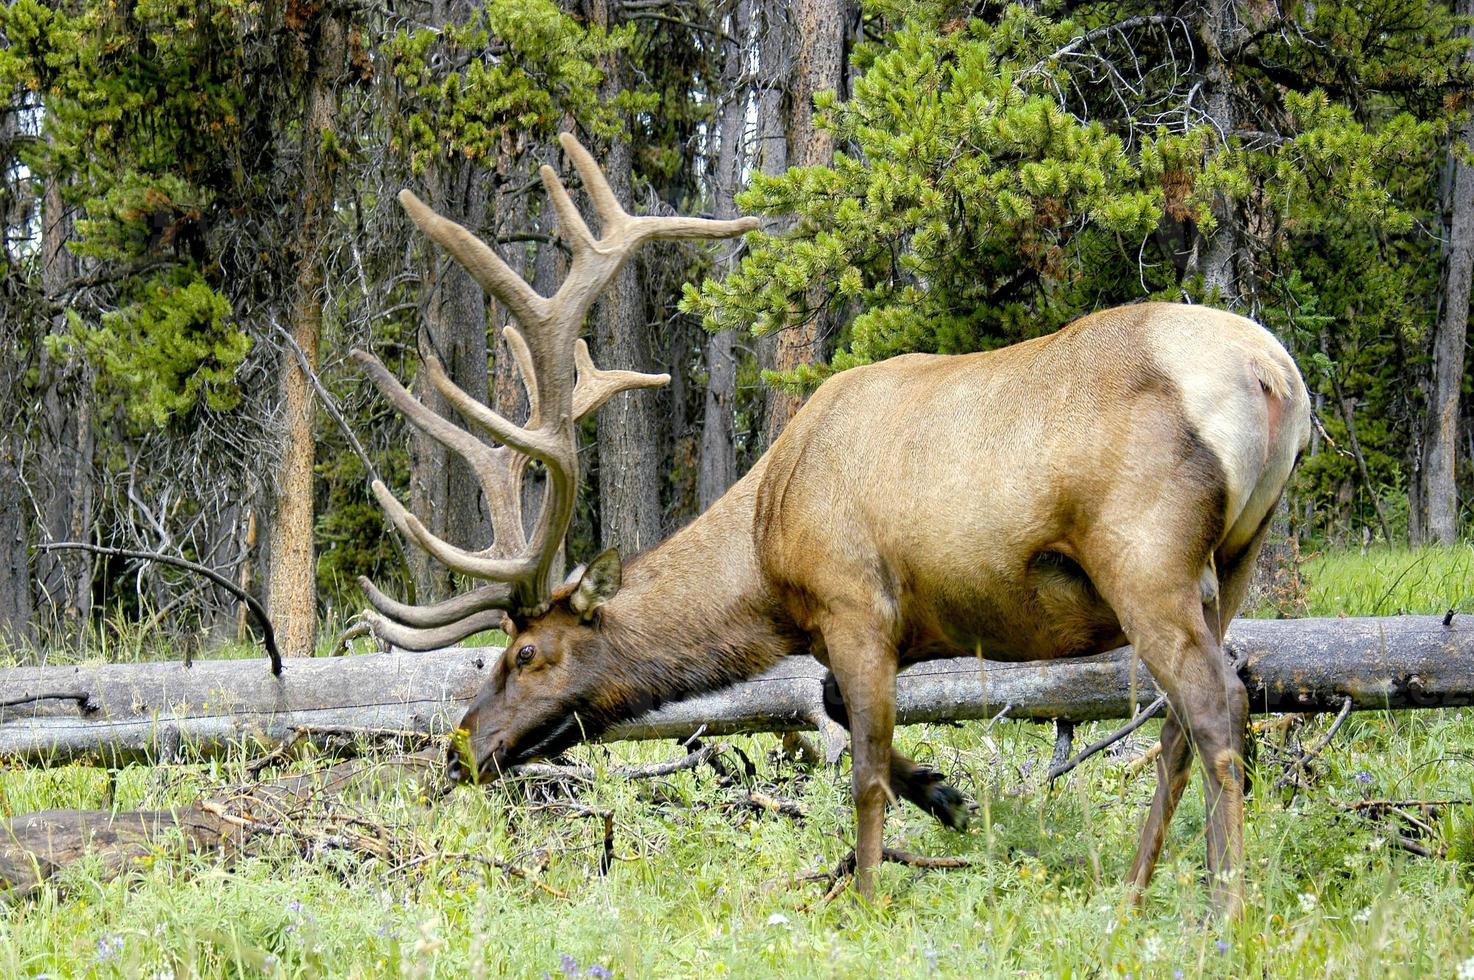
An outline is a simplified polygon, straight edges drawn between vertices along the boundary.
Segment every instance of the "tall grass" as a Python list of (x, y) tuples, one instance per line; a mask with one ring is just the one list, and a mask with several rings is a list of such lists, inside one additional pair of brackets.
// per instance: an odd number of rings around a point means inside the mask
[(1304, 574), (1309, 583), (1308, 602), (1309, 615), (1325, 616), (1350, 615), (1379, 616), (1413, 613), (1444, 613), (1450, 609), (1474, 614), (1474, 543), (1465, 543), (1451, 547), (1413, 550), (1380, 546), (1361, 551), (1334, 551), (1311, 555), (1304, 565)]
[[(1231, 930), (1207, 919), (1201, 797), (1189, 789), (1144, 907), (1129, 908), (1121, 884), (1153, 781), (1130, 762), (1151, 743), (1146, 731), (1082, 767), (1053, 789), (1042, 785), (1053, 733), (1028, 723), (915, 727), (900, 732), (900, 747), (944, 771), (979, 804), (972, 830), (952, 834), (907, 805), (892, 808), (886, 825), (889, 846), (971, 858), (972, 868), (930, 872), (885, 865), (874, 908), (843, 898), (821, 906), (821, 886), (795, 881), (796, 873), (830, 867), (851, 845), (848, 779), (843, 772), (801, 770), (779, 757), (769, 736), (731, 739), (753, 764), (752, 781), (766, 792), (803, 803), (804, 820), (762, 813), (740, 803), (743, 784), (726, 785), (707, 769), (634, 784), (606, 775), (614, 765), (669, 757), (679, 749), (654, 742), (585, 747), (574, 754), (602, 775), (580, 792), (584, 804), (614, 812), (617, 862), (601, 876), (602, 826), (540, 811), (524, 786), (463, 789), (429, 806), (408, 793), (357, 807), (360, 814), (443, 853), (476, 852), (525, 866), (567, 898), (555, 898), (529, 883), (452, 858), (401, 869), (327, 852), (304, 858), (286, 846), (230, 864), (164, 847), (121, 879), (101, 881), (94, 868), (74, 866), (32, 899), (0, 913), (0, 976), (543, 976), (547, 975), (860, 977), (865, 976), (1451, 976), (1474, 969), (1474, 819), (1468, 806), (1438, 812), (1422, 845), (1448, 856), (1421, 858), (1395, 846), (1398, 828), (1359, 817), (1345, 806), (1361, 798), (1468, 798), (1474, 778), (1474, 722), (1466, 712), (1448, 710), (1355, 715), (1317, 764), (1309, 790), (1271, 790), (1285, 751), (1272, 738), (1262, 747), (1247, 816), (1249, 908)], [(1471, 559), (1467, 548), (1446, 553), (1344, 553), (1315, 556), (1308, 564), (1311, 612), (1318, 615), (1445, 611)], [(0, 778), (0, 816), (51, 807), (161, 808), (179, 804), (246, 775), (241, 757), (199, 766), (121, 771), (109, 797), (108, 774), (89, 769), (7, 770)], [(1320, 719), (1299, 736), (1308, 744), (1326, 730)], [(1108, 723), (1078, 733), (1082, 740), (1104, 733)]]

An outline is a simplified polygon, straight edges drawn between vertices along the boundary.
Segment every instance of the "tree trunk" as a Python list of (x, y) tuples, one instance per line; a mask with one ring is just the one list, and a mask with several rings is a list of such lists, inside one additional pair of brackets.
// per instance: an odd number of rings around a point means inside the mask
[[(738, 479), (735, 446), (736, 368), (733, 330), (723, 330), (707, 337), (705, 356), (708, 378), (705, 396), (697, 494), (700, 511), (706, 511)], [(727, 28), (728, 40), (724, 42), (720, 87), (726, 98), (720, 120), (718, 152), (713, 175), (713, 201), (717, 218), (737, 217), (734, 199), (742, 176), (745, 159), (743, 134), (747, 123), (748, 89), (740, 80), (746, 72), (748, 39), (751, 31), (752, 0), (739, 0)], [(741, 248), (739, 239), (723, 244), (717, 264), (730, 266)]]
[[(428, 281), (432, 284), (427, 303), (424, 339), (454, 382), (479, 402), (486, 403), (489, 393), (486, 297), (481, 288), (459, 264), (448, 260), (442, 250), (432, 245), (427, 248)], [(473, 552), (488, 546), (489, 524), (482, 507), (479, 485), (469, 465), (456, 454), (447, 451), (439, 442), (416, 430), (413, 442), (411, 470), (411, 509), (424, 519), (432, 532)], [(429, 178), (431, 205), (440, 214), (478, 232), (486, 221), (485, 174), (480, 168), (456, 154), (438, 161)], [(442, 598), (451, 592), (448, 570), (425, 555), (417, 584), (418, 593), (428, 599)], [(444, 417), (454, 413), (421, 371), (415, 382), (416, 393), (427, 406)]]
[[(652, 546), (665, 536), (660, 497), (660, 458), (655, 394), (646, 389), (617, 393), (596, 416), (601, 542), (604, 547), (619, 547), (627, 556)], [(610, 284), (595, 309), (593, 355), (600, 368), (651, 372), (649, 332), (637, 270), (638, 256), (625, 264)], [(633, 154), (628, 134), (614, 139), (607, 153), (606, 176), (616, 198), (633, 212), (632, 195)], [(600, 97), (605, 103), (613, 101), (624, 87), (622, 56), (616, 52), (605, 62)], [(611, 28), (610, 6), (603, 0), (588, 3), (592, 23)]]
[(28, 557), (28, 530), (26, 516), (29, 511), (17, 467), (14, 441), (17, 434), (7, 425), (0, 439), (0, 645), (22, 646), (34, 641), (33, 624), (34, 611)]
[[(1431, 344), (1432, 366), (1428, 383), (1428, 399), (1422, 443), (1422, 460), (1415, 479), (1412, 507), (1419, 511), (1417, 543), (1451, 544), (1457, 540), (1459, 507), (1456, 481), (1460, 392), (1464, 372), (1466, 339), (1470, 308), (1471, 279), (1474, 275), (1474, 168), (1452, 153), (1451, 199), (1447, 206), (1447, 241), (1440, 313)], [(1467, 147), (1474, 147), (1474, 120), (1466, 122), (1460, 137)], [(1460, 0), (1457, 13), (1466, 17), (1474, 15), (1474, 0)]]
[[(93, 496), (91, 399), (87, 365), (80, 358), (58, 359), (48, 350), (41, 351), (37, 390), (41, 392), (40, 447), (32, 458), (31, 483), (40, 522), (39, 535), (43, 541), (86, 540), (92, 533)], [(64, 634), (77, 634), (85, 624), (91, 611), (93, 559), (80, 552), (39, 553), (36, 562), (38, 598), (50, 627)], [(78, 274), (78, 264), (66, 245), (74, 236), (74, 225), (62, 196), (60, 183), (54, 179), (47, 182), (42, 213), (42, 291), (47, 300), (57, 304), (69, 281)], [(65, 332), (65, 319), (58, 314), (52, 321), (52, 332)]]
[[(797, 0), (791, 6), (796, 43), (787, 130), (790, 165), (814, 166), (832, 163), (833, 145), (831, 133), (814, 126), (813, 96), (822, 91), (840, 91), (844, 80), (844, 55), (847, 0)], [(805, 301), (807, 315), (800, 325), (780, 331), (775, 344), (773, 369), (782, 372), (823, 358), (824, 316), (819, 307), (823, 298), (817, 290), (810, 290)], [(775, 387), (769, 394), (766, 415), (767, 442), (770, 446), (801, 405), (801, 397)]]
[[(756, 138), (750, 166), (768, 176), (782, 175), (789, 165), (788, 139), (785, 127), (787, 83), (793, 72), (793, 34), (787, 0), (753, 0), (753, 35), (758, 46), (759, 69), (755, 97), (757, 107)], [(760, 404), (760, 417), (754, 424), (752, 453), (739, 464), (739, 475), (766, 451), (771, 442), (770, 432), (781, 431), (782, 425), (770, 427), (767, 420), (776, 405), (775, 392), (769, 388), (764, 391)], [(755, 339), (755, 349), (760, 370), (772, 370), (776, 360), (777, 337), (772, 333)], [(764, 230), (779, 234), (791, 224), (790, 219), (781, 218), (765, 222)]]
[[(482, 687), (502, 651), (483, 648), (457, 648), (420, 654), (392, 653), (292, 662), (278, 679), (270, 674), (266, 660), (199, 661), (189, 668), (178, 662), (12, 668), (0, 672), (0, 720), (0, 758), (40, 767), (88, 761), (108, 765), (177, 758), (182, 749), (200, 757), (240, 752), (243, 739), (274, 743), (300, 729), (345, 727), (447, 734)], [(1474, 622), (1465, 616), (1446, 628), (1438, 616), (1269, 621), (1237, 620), (1228, 631), (1226, 654), (1242, 659), (1251, 712), (1337, 711), (1348, 698), (1355, 709), (1446, 708), (1474, 705)], [(897, 678), (897, 724), (992, 718), (1007, 704), (1009, 719), (1088, 721), (1128, 716), (1158, 696), (1153, 680), (1128, 647), (1107, 654), (1041, 663), (994, 662), (967, 657), (918, 663)], [(765, 674), (715, 692), (677, 702), (613, 727), (602, 740), (667, 738), (812, 728), (826, 720), (821, 691), (826, 668), (807, 656), (786, 657)]]
[[(1230, 70), (1222, 51), (1231, 45), (1240, 28), (1233, 0), (1210, 0), (1204, 10), (1200, 30), (1208, 59), (1204, 81), (1204, 97), (1208, 118), (1219, 133), (1232, 133), (1235, 123)], [(1233, 307), (1241, 299), (1236, 272), (1238, 233), (1229, 199), (1220, 192), (1215, 194), (1212, 210), (1217, 225), (1209, 236), (1198, 231), (1197, 254), (1206, 294), (1217, 297), (1226, 306)]]
[[(285, 656), (309, 656), (314, 649), (316, 601), (313, 540), (314, 404), (311, 383), (298, 366), (294, 351), (283, 351), (281, 368), (283, 439), (282, 461), (276, 475), (275, 513), (271, 531), (268, 607), (281, 651)], [(324, 141), (336, 125), (338, 83), (345, 57), (345, 26), (334, 12), (316, 18), (303, 115), (301, 213), (298, 236), (293, 244), (294, 277), (290, 332), (315, 371), (319, 350), (324, 276), (319, 243), (330, 222), (334, 200), (334, 160), (324, 150)]]
[[(449, 260), (442, 249), (425, 242), (425, 282), (429, 283), (421, 344), (440, 359), (452, 381), (477, 400), (485, 404), (489, 395), (487, 298), (481, 288), (459, 264)], [(411, 437), (410, 506), (434, 534), (472, 551), (487, 547), (490, 526), (482, 508), (479, 485), (469, 465), (437, 441), (416, 429)], [(487, 220), (486, 171), (454, 150), (433, 162), (426, 177), (428, 203), (440, 214), (480, 234)], [(410, 550), (417, 594), (425, 600), (441, 599), (455, 591), (448, 569), (418, 548)], [(434, 3), (431, 18), (437, 27), (463, 23), (473, 15), (473, 4), (466, 0)], [(453, 416), (453, 411), (421, 371), (412, 388), (419, 399), (440, 416)]]

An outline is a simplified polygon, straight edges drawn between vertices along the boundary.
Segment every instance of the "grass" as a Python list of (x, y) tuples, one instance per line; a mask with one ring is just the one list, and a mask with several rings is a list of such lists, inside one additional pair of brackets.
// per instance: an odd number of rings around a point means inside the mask
[[(597, 822), (540, 814), (516, 787), (460, 791), (429, 807), (407, 793), (371, 805), (374, 818), (442, 853), (475, 852), (532, 867), (559, 899), (525, 881), (449, 858), (399, 870), (329, 852), (307, 861), (285, 848), (226, 865), (209, 855), (182, 856), (165, 847), (121, 880), (103, 881), (87, 866), (72, 867), (30, 901), (0, 912), (0, 976), (379, 976), (562, 976), (570, 968), (585, 976), (903, 976), (1463, 976), (1474, 974), (1474, 812), (1466, 806), (1441, 813), (1426, 844), (1448, 848), (1448, 858), (1420, 858), (1390, 845), (1390, 829), (1352, 814), (1342, 805), (1362, 798), (1470, 796), (1474, 777), (1474, 720), (1468, 711), (1357, 714), (1339, 733), (1308, 792), (1269, 791), (1281, 754), (1271, 739), (1258, 758), (1264, 775), (1248, 804), (1249, 904), (1244, 921), (1230, 931), (1206, 921), (1201, 796), (1190, 787), (1144, 908), (1128, 910), (1120, 883), (1151, 788), (1150, 774), (1130, 774), (1130, 758), (1151, 743), (1145, 729), (1120, 754), (1093, 758), (1052, 791), (1040, 785), (1053, 733), (1028, 723), (906, 728), (897, 739), (904, 749), (947, 772), (980, 805), (971, 831), (948, 833), (911, 807), (894, 808), (886, 823), (889, 846), (973, 859), (971, 869), (926, 872), (887, 864), (874, 908), (842, 899), (817, 906), (821, 886), (794, 882), (795, 874), (832, 865), (851, 844), (846, 775), (801, 771), (777, 756), (771, 736), (731, 740), (754, 764), (757, 785), (807, 807), (805, 820), (753, 813), (707, 769), (636, 784), (601, 775), (583, 794), (585, 803), (614, 812), (617, 861), (606, 876), (598, 873), (602, 831)], [(1435, 552), (1328, 553), (1306, 562), (1311, 615), (1442, 612), (1470, 589), (1471, 548)], [(91, 769), (7, 770), (0, 781), (0, 816), (47, 808), (105, 806), (107, 775)], [(243, 757), (201, 766), (121, 771), (111, 800), (119, 809), (168, 807), (242, 776)], [(672, 756), (669, 744), (627, 743), (574, 753), (597, 769)], [(1319, 718), (1300, 737), (1311, 743), (1330, 722)], [(1077, 733), (1082, 742), (1110, 728), (1102, 724)]]
[(1310, 585), (1306, 596), (1310, 616), (1354, 615), (1379, 616), (1419, 612), (1442, 613), (1451, 608), (1474, 614), (1474, 544), (1467, 543), (1452, 547), (1413, 550), (1380, 546), (1359, 551), (1336, 551), (1311, 555), (1305, 562), (1303, 572)]

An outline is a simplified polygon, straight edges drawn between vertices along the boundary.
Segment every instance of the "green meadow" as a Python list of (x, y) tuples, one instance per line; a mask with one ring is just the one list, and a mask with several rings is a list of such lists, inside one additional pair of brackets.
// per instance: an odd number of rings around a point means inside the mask
[[(1355, 805), (1369, 799), (1469, 799), (1474, 793), (1474, 711), (1358, 713), (1314, 762), (1304, 788), (1272, 788), (1296, 742), (1311, 745), (1330, 727), (1328, 717), (1262, 735), (1247, 812), (1248, 911), (1233, 928), (1212, 922), (1205, 906), (1202, 800), (1195, 780), (1174, 823), (1159, 873), (1141, 909), (1128, 907), (1121, 882), (1152, 787), (1151, 770), (1134, 762), (1154, 738), (1153, 724), (1048, 788), (1041, 779), (1053, 745), (1050, 728), (1023, 722), (904, 728), (897, 742), (920, 761), (939, 767), (978, 804), (971, 829), (954, 834), (908, 806), (890, 811), (887, 844), (922, 854), (965, 857), (972, 865), (949, 871), (885, 865), (875, 905), (862, 907), (846, 893), (823, 904), (824, 884), (799, 878), (831, 867), (851, 846), (847, 771), (808, 770), (782, 757), (773, 736), (728, 739), (723, 776), (707, 766), (656, 780), (627, 781), (610, 770), (680, 754), (674, 744), (635, 743), (579, 748), (570, 755), (595, 775), (575, 790), (580, 806), (613, 815), (614, 861), (604, 870), (604, 822), (546, 803), (562, 790), (524, 781), (457, 791), (431, 803), (413, 786), (352, 810), (420, 856), (412, 862), (325, 849), (306, 855), (288, 839), (233, 863), (163, 845), (120, 877), (105, 881), (87, 861), (66, 870), (34, 896), (0, 908), (0, 976), (528, 976), (853, 977), (872, 976), (1411, 976), (1474, 978), (1474, 806), (1411, 810), (1414, 822)], [(1321, 616), (1474, 611), (1474, 547), (1430, 551), (1378, 550), (1311, 554), (1304, 563), (1306, 613)], [(88, 768), (6, 769), (0, 775), (0, 817), (49, 808), (163, 809), (247, 778), (245, 752), (206, 764), (104, 772)], [(154, 654), (147, 637), (113, 635), (95, 654), (120, 659)], [(745, 802), (750, 789), (800, 806), (801, 817), (757, 809)], [(1077, 731), (1077, 745), (1111, 729), (1104, 723)]]

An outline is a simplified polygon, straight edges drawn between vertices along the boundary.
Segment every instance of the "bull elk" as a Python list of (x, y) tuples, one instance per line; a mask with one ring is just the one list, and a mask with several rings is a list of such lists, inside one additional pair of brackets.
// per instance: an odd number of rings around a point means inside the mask
[[(1309, 399), (1296, 365), (1270, 333), (1247, 319), (1203, 307), (1150, 303), (1098, 312), (1049, 335), (997, 351), (956, 356), (913, 354), (843, 372), (823, 384), (749, 473), (705, 513), (654, 549), (624, 561), (608, 550), (558, 583), (553, 571), (573, 510), (577, 476), (576, 423), (618, 391), (663, 384), (667, 376), (598, 370), (577, 335), (592, 302), (634, 249), (649, 238), (726, 238), (755, 227), (755, 221), (629, 216), (617, 202), (595, 161), (573, 137), (560, 137), (602, 222), (596, 239), (551, 167), (540, 171), (573, 258), (567, 279), (551, 299), (537, 294), (485, 244), (405, 191), (400, 198), (416, 224), (505, 305), (520, 326), (504, 329), (529, 397), (528, 422), (517, 425), (457, 389), (431, 355), (423, 361), (431, 383), (472, 428), (501, 444), (496, 447), (424, 407), (370, 354), (356, 353), (384, 394), (411, 422), (467, 460), (481, 481), (496, 538), (485, 551), (466, 551), (434, 536), (378, 482), (372, 488), (394, 525), (450, 568), (490, 584), (427, 607), (401, 604), (362, 580), (377, 636), (404, 649), (430, 649), (504, 623), (511, 639), (460, 725), (468, 733), (466, 761), (452, 757), (453, 776), (473, 778), (560, 751), (653, 707), (750, 678), (789, 654), (810, 653), (827, 666), (830, 713), (851, 731), (858, 891), (871, 896), (887, 800), (899, 794), (953, 827), (967, 819), (962, 795), (892, 748), (896, 672), (923, 659), (974, 653), (1001, 660), (1038, 661), (1096, 653), (1131, 642), (1169, 699), (1154, 794), (1128, 880), (1137, 897), (1149, 881), (1195, 750), (1203, 762), (1211, 897), (1216, 908), (1232, 913), (1242, 904), (1242, 750), (1248, 698), (1220, 643), (1242, 600), (1271, 515), (1309, 433)], [(521, 514), (522, 484), (531, 459), (546, 468), (546, 490), (529, 538)]]

